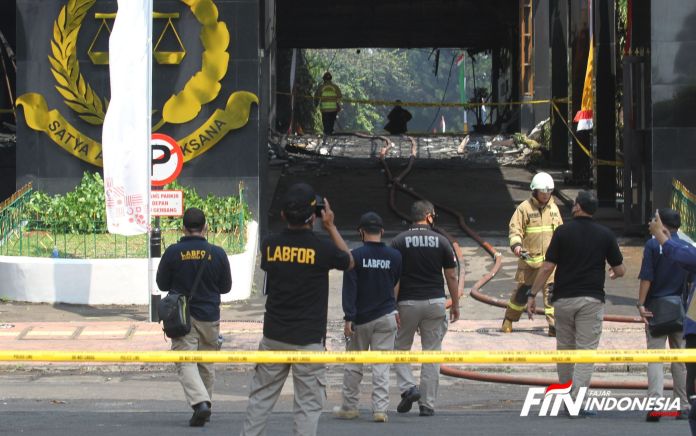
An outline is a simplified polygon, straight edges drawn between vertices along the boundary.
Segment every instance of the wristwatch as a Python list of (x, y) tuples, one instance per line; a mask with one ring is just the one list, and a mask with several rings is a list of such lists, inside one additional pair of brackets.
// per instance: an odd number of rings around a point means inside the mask
[(639, 309), (644, 307), (644, 304), (643, 304), (639, 302), (637, 304), (636, 302), (636, 307), (639, 308)]

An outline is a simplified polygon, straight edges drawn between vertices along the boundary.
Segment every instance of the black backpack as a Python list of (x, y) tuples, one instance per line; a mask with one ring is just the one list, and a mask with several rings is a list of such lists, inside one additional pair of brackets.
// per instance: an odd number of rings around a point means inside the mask
[(198, 267), (197, 273), (190, 293), (187, 295), (175, 290), (170, 290), (167, 295), (158, 302), (157, 307), (158, 316), (163, 325), (163, 330), (166, 336), (170, 338), (176, 338), (183, 337), (191, 331), (191, 320), (189, 306), (189, 301), (194, 295), (198, 287), (204, 268), (204, 262), (208, 252), (204, 250), (204, 255)]

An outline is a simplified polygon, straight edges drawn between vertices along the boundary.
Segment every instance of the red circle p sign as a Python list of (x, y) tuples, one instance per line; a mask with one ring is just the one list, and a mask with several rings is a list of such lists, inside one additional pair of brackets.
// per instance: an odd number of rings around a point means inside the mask
[(156, 186), (163, 186), (170, 183), (176, 179), (182, 170), (184, 160), (181, 148), (175, 140), (167, 135), (159, 133), (152, 134), (151, 149), (151, 185)]

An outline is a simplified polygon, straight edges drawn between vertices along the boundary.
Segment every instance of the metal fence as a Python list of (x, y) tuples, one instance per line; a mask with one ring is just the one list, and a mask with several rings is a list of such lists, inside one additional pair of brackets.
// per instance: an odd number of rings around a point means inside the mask
[(681, 217), (681, 225), (680, 230), (689, 235), (692, 239), (696, 239), (696, 195), (689, 191), (680, 181), (673, 179), (672, 184), (671, 207), (679, 212)]
[[(26, 206), (32, 194), (31, 185), (19, 191), (12, 197), (4, 202), (4, 206), (0, 210), (0, 255), (14, 256), (46, 257), (79, 259), (86, 258), (143, 258), (148, 256), (148, 235), (126, 236), (110, 234), (106, 231), (106, 223), (102, 221), (92, 221), (90, 230), (80, 233), (67, 231), (58, 219), (54, 221), (31, 219)], [(223, 248), (229, 254), (236, 254), (244, 251), (246, 239), (246, 222), (245, 209), (243, 205), (234, 211), (227, 211), (221, 219), (208, 219), (208, 241)], [(182, 235), (179, 225), (171, 226), (181, 220), (168, 219), (169, 227), (162, 230), (162, 249), (176, 242)], [(240, 205), (242, 199), (240, 190)]]

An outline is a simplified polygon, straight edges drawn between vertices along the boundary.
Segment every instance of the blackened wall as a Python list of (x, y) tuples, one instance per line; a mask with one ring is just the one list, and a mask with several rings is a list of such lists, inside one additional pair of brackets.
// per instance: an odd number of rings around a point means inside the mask
[[(48, 59), (53, 31), (53, 24), (67, 0), (17, 0), (18, 81), (17, 86), (19, 95), (29, 92), (39, 93), (46, 99), (49, 110), (56, 109), (81, 132), (99, 141), (101, 137), (101, 126), (91, 126), (83, 121), (67, 106), (55, 87), (56, 83), (51, 71)], [(178, 181), (185, 185), (196, 187), (200, 194), (213, 193), (219, 195), (236, 193), (240, 182), (245, 184), (248, 200), (254, 214), (258, 217), (259, 165), (259, 149), (261, 145), (260, 132), (259, 110), (254, 104), (248, 124), (241, 128), (230, 132), (208, 151), (186, 163)], [(259, 21), (259, 6), (256, 0), (214, 0), (221, 21), (226, 23), (230, 35), (229, 62), (226, 75), (220, 82), (221, 90), (213, 101), (203, 106), (198, 116), (189, 123), (163, 126), (159, 131), (175, 138), (183, 138), (198, 128), (218, 109), (223, 109), (231, 93), (235, 91), (248, 91), (260, 96)], [(44, 133), (31, 130), (23, 120), (24, 111), (20, 108), (18, 126), (17, 185), (33, 180), (35, 186), (50, 193), (59, 193), (74, 189), (84, 171), (100, 171), (100, 168), (84, 162), (64, 151)], [(203, 48), (200, 42), (200, 24), (185, 3), (173, 0), (154, 0), (155, 12), (179, 12), (181, 17), (174, 23), (188, 53), (180, 65), (153, 65), (153, 110), (161, 111), (163, 103), (173, 94), (180, 91), (194, 73), (200, 70)], [(77, 56), (82, 74), (99, 96), (109, 97), (108, 66), (92, 65), (87, 52), (100, 23), (94, 16), (94, 12), (116, 12), (116, 1), (98, 1), (88, 12), (80, 29), (77, 44)], [(163, 26), (162, 20), (155, 20), (153, 34), (155, 43)], [(96, 44), (104, 49), (107, 40), (100, 39)], [(175, 48), (169, 35), (168, 48)], [(155, 111), (153, 121), (159, 120), (160, 116)]]
[[(15, 159), (16, 147), (14, 143), (8, 142), (0, 142), (0, 201), (11, 195), (15, 190)], [(15, 32), (15, 3), (10, 1), (0, 2), (0, 29), (10, 45), (12, 51), (16, 51)], [(14, 70), (6, 55), (4, 62), (4, 68), (0, 69), (0, 109), (10, 109), (12, 106), (12, 96), (6, 85), (5, 76), (6, 72), (11, 85), (11, 94), (15, 93), (14, 87), (15, 79)], [(4, 113), (0, 115), (0, 121), (14, 124), (15, 120), (11, 113)], [(0, 132), (10, 133), (9, 129), (0, 126)], [(2, 55), (8, 54), (4, 47), (2, 49)]]
[(652, 117), (653, 209), (669, 205), (672, 177), (680, 180), (691, 190), (696, 192), (696, 3), (692, 0), (669, 0), (669, 7), (662, 7), (661, 2), (653, 1), (651, 11), (651, 77)]

